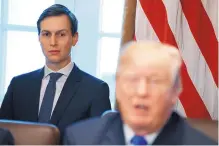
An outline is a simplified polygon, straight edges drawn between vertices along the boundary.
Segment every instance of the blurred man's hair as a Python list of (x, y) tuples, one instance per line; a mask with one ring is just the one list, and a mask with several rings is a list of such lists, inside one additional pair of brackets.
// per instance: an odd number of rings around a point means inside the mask
[[(152, 51), (156, 51), (161, 55), (169, 57), (171, 60), (171, 70), (172, 77), (173, 87), (178, 94), (180, 94), (182, 90), (182, 86), (180, 72), (182, 61), (181, 56), (179, 51), (176, 47), (166, 44), (154, 41), (130, 41), (122, 46), (120, 52), (118, 59), (116, 74), (116, 78), (122, 70), (121, 67), (125, 61), (126, 64), (126, 59), (125, 59), (127, 55), (127, 51), (132, 51), (140, 48), (145, 49), (146, 52)], [(118, 109), (118, 103), (116, 100), (115, 109)], [(133, 53), (128, 53), (131, 54)]]

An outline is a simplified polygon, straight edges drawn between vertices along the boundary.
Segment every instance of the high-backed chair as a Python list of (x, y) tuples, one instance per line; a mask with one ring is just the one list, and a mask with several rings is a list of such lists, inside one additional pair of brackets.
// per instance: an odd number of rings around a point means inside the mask
[(0, 127), (8, 129), (12, 134), (14, 138), (15, 142), (15, 145), (59, 145), (60, 135), (58, 128), (54, 125), (50, 124), (43, 124), (31, 122), (27, 122), (10, 120), (0, 120)]

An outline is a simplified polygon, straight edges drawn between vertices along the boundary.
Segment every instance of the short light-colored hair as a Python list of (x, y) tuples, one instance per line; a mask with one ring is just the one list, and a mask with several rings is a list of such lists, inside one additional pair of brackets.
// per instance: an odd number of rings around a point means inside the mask
[(132, 52), (137, 50), (138, 49), (144, 50), (143, 54), (144, 53), (149, 53), (154, 52), (152, 53), (157, 54), (157, 58), (158, 60), (160, 56), (164, 57), (168, 57), (171, 61), (171, 70), (173, 82), (173, 87), (177, 90), (178, 94), (182, 91), (182, 86), (181, 81), (180, 70), (182, 63), (182, 61), (181, 56), (179, 51), (176, 47), (166, 44), (160, 42), (152, 41), (130, 41), (122, 46), (120, 52), (118, 59), (118, 61), (116, 75), (117, 76), (121, 70), (122, 62), (125, 62), (126, 59), (125, 58), (131, 54), (132, 54)]

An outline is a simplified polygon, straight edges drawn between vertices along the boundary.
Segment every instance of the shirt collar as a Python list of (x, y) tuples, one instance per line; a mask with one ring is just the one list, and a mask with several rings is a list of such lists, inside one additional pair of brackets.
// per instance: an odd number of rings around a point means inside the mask
[[(135, 134), (133, 130), (126, 124), (123, 124), (124, 133), (125, 139), (126, 144), (131, 145), (131, 140)], [(157, 137), (159, 133), (160, 132), (153, 132), (155, 133), (148, 134), (144, 136), (144, 137), (149, 145), (153, 144), (153, 143)]]
[(47, 65), (45, 65), (44, 72), (44, 78), (45, 78), (51, 73), (61, 73), (65, 76), (68, 77), (74, 66), (74, 64), (75, 63), (71, 62), (63, 68), (57, 71), (54, 71), (50, 69)]

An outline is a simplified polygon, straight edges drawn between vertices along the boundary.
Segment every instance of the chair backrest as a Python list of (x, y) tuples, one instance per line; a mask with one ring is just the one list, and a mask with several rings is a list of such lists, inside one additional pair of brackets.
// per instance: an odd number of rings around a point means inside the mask
[(214, 120), (200, 119), (194, 119), (188, 118), (186, 119), (189, 124), (194, 128), (200, 131), (211, 138), (212, 139), (216, 141), (217, 143), (218, 141), (218, 121)]
[(9, 120), (0, 120), (0, 127), (8, 129), (12, 134), (14, 138), (15, 142), (15, 145), (58, 145), (59, 143), (60, 137), (60, 133), (58, 129), (55, 125), (49, 124), (43, 124), (32, 122), (28, 122)]
[(101, 117), (111, 115), (111, 114), (114, 115), (112, 114), (119, 112), (116, 110), (108, 110), (104, 112), (101, 116)]

